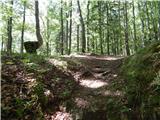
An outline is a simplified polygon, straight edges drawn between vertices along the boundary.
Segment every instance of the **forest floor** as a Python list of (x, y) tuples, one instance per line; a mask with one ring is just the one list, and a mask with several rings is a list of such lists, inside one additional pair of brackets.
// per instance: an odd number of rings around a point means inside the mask
[[(113, 99), (120, 100), (120, 98), (122, 98), (123, 94), (121, 90), (120, 85), (123, 81), (119, 75), (120, 71), (120, 67), (122, 63), (123, 57), (106, 56), (90, 55), (76, 55), (72, 56), (64, 56), (62, 59), (68, 63), (68, 67), (67, 67), (71, 72), (75, 79), (75, 80), (79, 82), (78, 86), (76, 88), (73, 93), (71, 98), (67, 104), (67, 109), (69, 109), (70, 113), (70, 114), (65, 113), (67, 112), (60, 112), (56, 113), (56, 117), (55, 114), (50, 118), (57, 120), (62, 120), (60, 119), (67, 120), (71, 119), (76, 120), (106, 120), (107, 118), (107, 109), (110, 109), (110, 103), (114, 102), (113, 101)], [(118, 86), (116, 89), (116, 85)]]
[(160, 120), (160, 109), (159, 107), (160, 103), (159, 99), (160, 87), (160, 52), (160, 47), (159, 42), (143, 49), (136, 54), (127, 58), (111, 56), (103, 56), (92, 54), (74, 55), (57, 57), (55, 56), (48, 57), (39, 55), (29, 54), (19, 55), (21, 54), (14, 54), (9, 56), (6, 54), (2, 54), (1, 61), (2, 59), (1, 78), (1, 116), (3, 120), (44, 120), (106, 120), (147, 120), (149, 119)]
[(3, 55), (2, 58), (2, 79), (1, 83), (2, 89), (2, 118), (7, 120), (10, 119), (22, 119), (26, 120), (31, 119), (40, 119), (41, 117), (47, 120), (105, 120), (110, 117), (109, 115), (119, 114), (119, 109), (123, 103), (123, 93), (122, 91), (123, 79), (119, 76), (121, 64), (122, 66), (123, 57), (106, 56), (92, 55), (79, 55), (63, 56), (60, 58), (45, 58), (42, 56), (27, 55), (23, 56), (16, 55), (14, 56), (7, 56)]

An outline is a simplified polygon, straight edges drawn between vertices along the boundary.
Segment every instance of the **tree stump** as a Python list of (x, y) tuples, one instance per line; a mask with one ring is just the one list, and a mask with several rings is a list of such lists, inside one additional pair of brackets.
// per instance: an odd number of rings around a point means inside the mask
[(24, 46), (27, 53), (34, 54), (38, 53), (37, 52), (36, 50), (41, 46), (39, 45), (38, 41), (26, 41), (28, 42), (24, 42)]

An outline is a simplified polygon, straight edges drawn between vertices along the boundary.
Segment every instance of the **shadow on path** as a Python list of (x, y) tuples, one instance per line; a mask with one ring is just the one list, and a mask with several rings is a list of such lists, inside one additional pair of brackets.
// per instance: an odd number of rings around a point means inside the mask
[(68, 108), (72, 115), (73, 120), (107, 120), (107, 100), (110, 100), (110, 98), (119, 98), (123, 96), (123, 93), (119, 90), (112, 89), (112, 83), (119, 80), (119, 69), (121, 65), (122, 61), (122, 57), (102, 56), (96, 56), (82, 55), (79, 55), (75, 56), (66, 56), (62, 59), (68, 62), (68, 69), (71, 66), (72, 69), (70, 69), (76, 80), (79, 81), (79, 85), (72, 96), (72, 101), (71, 99), (68, 103)]

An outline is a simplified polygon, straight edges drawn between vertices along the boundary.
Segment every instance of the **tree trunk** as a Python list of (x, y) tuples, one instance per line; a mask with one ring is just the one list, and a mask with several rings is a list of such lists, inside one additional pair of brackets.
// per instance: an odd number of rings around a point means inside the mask
[(4, 44), (3, 35), (2, 33), (2, 37), (1, 46), (1, 51), (3, 51)]
[(79, 25), (77, 25), (77, 50), (79, 53)]
[(95, 42), (95, 51), (97, 54), (98, 50), (98, 42), (96, 37)]
[(109, 4), (108, 0), (106, 4), (107, 10), (107, 54), (110, 55), (110, 44), (109, 46), (110, 42), (109, 37), (110, 37), (109, 26)]
[(82, 15), (81, 9), (80, 5), (79, 0), (77, 0), (78, 7), (79, 11), (80, 20), (82, 29), (82, 53), (85, 53), (86, 49), (86, 43), (85, 30), (85, 26), (84, 21)]
[(158, 31), (159, 41), (160, 39), (160, 1), (158, 1), (158, 15), (159, 13), (158, 18), (159, 30)]
[(70, 13), (70, 27), (69, 31), (70, 29), (69, 36), (69, 45), (68, 54), (71, 54), (71, 50), (72, 40), (72, 0), (71, 0), (70, 5), (71, 8)]
[(93, 35), (92, 38), (92, 52), (95, 53), (95, 40)]
[[(8, 38), (7, 49), (7, 53), (10, 54), (12, 53), (12, 15), (9, 17), (8, 22), (8, 24), (7, 28)], [(13, 13), (13, 0), (10, 1), (11, 7), (10, 8), (11, 14)]]
[(137, 51), (137, 37), (136, 28), (135, 15), (135, 9), (134, 0), (132, 0), (133, 8), (133, 21), (134, 35), (134, 50)]
[(88, 1), (87, 8), (87, 49), (88, 53), (90, 50), (90, 46), (89, 33), (89, 20), (90, 10), (89, 12), (90, 1)]
[(35, 12), (36, 26), (36, 34), (38, 42), (39, 47), (43, 44), (43, 40), (42, 37), (40, 33), (40, 29), (39, 18), (39, 5), (38, 0), (35, 0)]
[(158, 30), (157, 32), (158, 28), (156, 26), (156, 22), (154, 16), (153, 18), (154, 14), (154, 7), (153, 3), (154, 1), (150, 2), (148, 3), (150, 3), (151, 13), (151, 18), (153, 26), (154, 36), (154, 37), (157, 42), (158, 38)]
[(127, 1), (125, 1), (125, 40), (126, 54), (129, 55), (130, 55), (129, 42), (128, 29), (128, 18), (127, 5)]
[(50, 52), (50, 31), (48, 30), (50, 30), (49, 26), (50, 22), (48, 18), (47, 19), (47, 40), (46, 44), (47, 56), (49, 56)]
[(118, 9), (119, 13), (118, 11), (119, 24), (119, 30), (120, 28), (119, 37), (119, 53), (122, 54), (123, 49), (122, 42), (122, 38), (121, 34), (122, 36), (121, 31), (122, 27), (121, 26), (121, 11), (120, 13), (121, 9), (121, 4), (120, 0), (119, 0), (118, 5)]
[(116, 56), (117, 53), (116, 48), (117, 47), (116, 34), (114, 27), (113, 29), (113, 50), (112, 51), (115, 56)]
[(47, 54), (48, 57), (49, 55), (49, 42), (46, 42)]
[[(143, 48), (145, 44), (146, 36), (144, 30), (144, 21), (141, 15), (140, 17), (141, 22), (142, 28), (141, 26), (142, 30), (142, 35), (143, 33), (142, 37), (143, 35), (142, 40), (142, 44), (141, 42)], [(139, 3), (138, 4), (138, 9), (140, 13), (141, 11), (141, 7)]]
[(64, 37), (63, 28), (63, 4), (62, 0), (61, 1), (61, 42), (60, 43), (61, 55), (63, 55), (63, 35)]
[(102, 43), (103, 45), (102, 36), (102, 9), (101, 11), (102, 8), (101, 7), (102, 1), (98, 1), (98, 7), (99, 19), (98, 18), (99, 24), (99, 34), (100, 42), (100, 46), (101, 54), (103, 54), (103, 47)]
[(23, 11), (23, 21), (22, 25), (21, 38), (21, 48), (20, 51), (22, 55), (23, 53), (23, 51), (24, 47), (23, 49), (24, 41), (24, 30), (25, 24), (25, 20), (26, 6), (26, 1), (24, 1), (23, 5), (24, 3), (23, 8), (24, 6)]
[[(148, 35), (148, 40), (151, 40), (152, 36), (151, 38), (151, 32), (150, 23), (150, 19), (149, 14), (148, 7), (147, 3), (149, 2), (145, 1), (145, 6), (147, 18), (147, 25), (149, 34)], [(147, 41), (150, 43), (151, 43), (151, 41)]]
[(66, 32), (65, 39), (65, 50), (68, 55), (68, 13), (66, 13), (66, 30), (65, 34)]

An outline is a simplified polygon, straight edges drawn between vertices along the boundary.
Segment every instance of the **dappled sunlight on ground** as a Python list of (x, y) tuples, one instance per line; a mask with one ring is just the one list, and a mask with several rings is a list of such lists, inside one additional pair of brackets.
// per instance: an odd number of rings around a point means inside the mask
[(45, 120), (73, 120), (72, 115), (70, 113), (58, 111), (59, 112), (57, 112), (52, 115), (47, 115), (46, 113), (45, 117)]
[[(123, 95), (121, 91), (113, 89), (111, 85), (114, 80), (115, 82), (118, 78), (118, 69), (122, 61), (121, 61), (123, 57), (106, 56), (94, 55), (88, 55), (84, 54), (86, 55), (75, 55), (63, 56), (63, 60), (67, 62), (70, 69), (71, 73), (74, 77), (77, 82), (78, 80), (78, 85), (73, 94), (73, 99), (70, 101), (74, 107), (72, 111), (71, 109), (72, 117), (76, 117), (76, 119), (75, 118), (71, 118), (71, 119), (75, 120), (78, 118), (85, 120), (94, 120), (92, 119), (101, 120), (106, 120), (106, 116), (105, 118), (106, 113), (105, 108), (106, 110), (106, 103), (109, 98), (119, 98)], [(59, 117), (60, 119), (65, 120), (65, 117), (62, 116), (69, 116), (68, 114), (64, 113), (58, 113), (54, 119)], [(59, 61), (52, 60), (52, 63), (57, 64)], [(83, 110), (85, 110), (90, 111), (85, 113)], [(99, 112), (99, 110), (104, 110), (104, 112)], [(83, 111), (82, 114), (84, 116), (81, 116), (81, 111)], [(78, 114), (79, 117), (77, 117)], [(99, 115), (99, 117), (96, 116)]]
[(87, 108), (88, 107), (90, 103), (86, 100), (82, 98), (75, 98), (75, 101), (74, 101), (76, 105), (80, 108)]
[(92, 88), (98, 88), (108, 85), (108, 83), (106, 82), (101, 81), (103, 80), (94, 80), (86, 79), (82, 79), (80, 83), (80, 85), (85, 87)]
[(118, 56), (114, 57), (116, 56), (97, 56), (83, 55), (68, 55), (70, 56), (67, 55), (63, 56), (67, 58), (68, 56), (68, 58), (73, 57), (80, 58), (84, 59), (82, 58), (87, 59), (91, 59), (104, 60), (110, 60), (108, 61), (117, 60), (123, 58), (122, 56), (116, 57)]
[(113, 74), (113, 77), (117, 77), (118, 75), (117, 74)]
[(67, 67), (67, 62), (65, 61), (54, 59), (49, 59), (48, 62), (58, 67), (63, 67), (65, 70)]
[(122, 92), (117, 90), (117, 91), (114, 92), (109, 90), (104, 90), (106, 91), (102, 92), (102, 95), (105, 96), (121, 96), (122, 94)]

